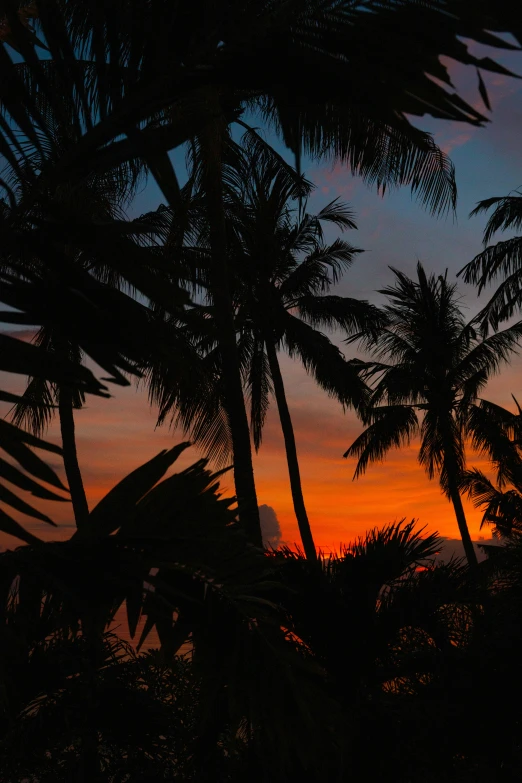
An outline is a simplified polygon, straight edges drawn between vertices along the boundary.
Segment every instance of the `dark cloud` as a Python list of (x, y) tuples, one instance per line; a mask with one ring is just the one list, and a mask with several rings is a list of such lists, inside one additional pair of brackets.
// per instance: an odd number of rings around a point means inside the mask
[(275, 548), (280, 544), (282, 535), (281, 532), (280, 524), (275, 511), (272, 507), (266, 504), (264, 504), (259, 506), (260, 519), (263, 541), (265, 545), (269, 545)]

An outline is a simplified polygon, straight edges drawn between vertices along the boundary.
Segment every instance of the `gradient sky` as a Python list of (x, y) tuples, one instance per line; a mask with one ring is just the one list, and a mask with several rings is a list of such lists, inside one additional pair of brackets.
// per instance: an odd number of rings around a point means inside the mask
[[(456, 123), (445, 123), (428, 118), (414, 120), (418, 126), (434, 133), (437, 143), (450, 155), (456, 167), (459, 196), (457, 218), (435, 219), (414, 202), (406, 189), (379, 197), (340, 164), (316, 163), (307, 167), (307, 174), (317, 186), (310, 208), (316, 210), (337, 196), (349, 202), (355, 212), (359, 231), (347, 235), (347, 239), (365, 250), (339, 286), (338, 293), (381, 301), (375, 290), (391, 283), (390, 265), (412, 274), (419, 258), (429, 271), (442, 272), (447, 268), (450, 280), (480, 249), (485, 217), (468, 220), (468, 214), (479, 199), (504, 194), (522, 185), (522, 147), (519, 136), (522, 125), (522, 81), (498, 75), (483, 74), (493, 107), (492, 122), (483, 130)], [(282, 366), (299, 452), (305, 500), (317, 545), (325, 549), (335, 548), (375, 525), (380, 526), (404, 517), (416, 519), (447, 537), (459, 536), (451, 506), (440, 492), (437, 481), (430, 482), (417, 463), (417, 446), (390, 452), (384, 463), (371, 466), (365, 476), (353, 483), (354, 460), (343, 460), (342, 454), (362, 429), (354, 414), (344, 414), (339, 404), (328, 398), (298, 364), (284, 356)], [(113, 387), (111, 400), (90, 398), (86, 407), (76, 415), (79, 457), (91, 507), (121, 478), (144, 461), (182, 439), (181, 433), (155, 428), (155, 416), (142, 389)], [(276, 411), (273, 406), (267, 418), (263, 444), (254, 461), (259, 503), (271, 506), (277, 514), (285, 541), (298, 541), (297, 527), (293, 513), (282, 438)], [(522, 400), (522, 362), (517, 356), (509, 367), (491, 382), (485, 396), (510, 408), (512, 392)], [(476, 73), (472, 68), (451, 67), (452, 76), (461, 93), (480, 109)], [(136, 214), (155, 207), (162, 200), (155, 185), (146, 186), (133, 209)], [(69, 535), (70, 506), (49, 504), (38, 506), (63, 524), (59, 536)], [(480, 514), (466, 505), (472, 538), (489, 537), (488, 530), (479, 531)], [(480, 305), (472, 288), (459, 284), (470, 318)], [(522, 74), (522, 56), (516, 52), (497, 59)], [(12, 375), (1, 385), (22, 392), (25, 379)], [(201, 455), (191, 447), (179, 461), (183, 467)], [(225, 488), (232, 492), (231, 475), (223, 481)], [(49, 440), (57, 439), (57, 427), (50, 428)], [(479, 459), (470, 459), (470, 464), (486, 467)], [(26, 526), (41, 533), (41, 524)], [(483, 46), (480, 53), (492, 55)], [(61, 470), (56, 460), (50, 462)]]

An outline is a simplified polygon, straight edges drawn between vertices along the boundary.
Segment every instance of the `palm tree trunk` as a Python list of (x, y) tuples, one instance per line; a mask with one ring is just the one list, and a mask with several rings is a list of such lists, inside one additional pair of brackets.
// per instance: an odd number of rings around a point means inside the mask
[(470, 536), (460, 493), (458, 482), (458, 472), (457, 461), (453, 456), (453, 451), (452, 447), (445, 448), (445, 469), (447, 478), (448, 494), (453, 505), (464, 549), (470, 568), (474, 569), (479, 566), (475, 550)]
[(87, 523), (89, 511), (77, 454), (75, 435), (75, 429), (73, 409), (73, 398), (72, 391), (62, 386), (59, 391), (58, 400), (59, 416), (62, 442), (64, 466), (70, 491), (74, 515), (77, 528), (79, 529)]
[(313, 562), (317, 561), (317, 555), (303, 497), (299, 466), (293, 427), (285, 393), (284, 385), (275, 347), (273, 343), (269, 338), (266, 342), (267, 353), (273, 384), (285, 445), (288, 468), (293, 503), (306, 558)]
[(456, 482), (452, 482), (449, 488), (449, 493), (454, 509), (460, 533), (468, 563), (471, 568), (476, 568), (478, 564), (477, 556), (470, 536), (460, 493)]
[(227, 247), (225, 213), (223, 199), (222, 164), (222, 152), (225, 130), (225, 124), (219, 121), (210, 125), (200, 138), (204, 159), (203, 164), (212, 260), (211, 282), (216, 322), (218, 329), (226, 408), (231, 432), (234, 464), (234, 476), (240, 521), (252, 543), (261, 547), (262, 539), (254, 476), (249, 428), (243, 392), (237, 348), (233, 309), (227, 260)]

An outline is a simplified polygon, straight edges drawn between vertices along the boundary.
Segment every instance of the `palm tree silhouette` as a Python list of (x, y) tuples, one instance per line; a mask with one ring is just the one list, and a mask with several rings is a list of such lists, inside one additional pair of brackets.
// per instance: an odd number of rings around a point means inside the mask
[(522, 533), (522, 471), (518, 471), (518, 476), (513, 479), (513, 485), (507, 489), (495, 484), (479, 469), (475, 468), (465, 472), (461, 482), (461, 491), (466, 492), (476, 507), (484, 511), (481, 523), (481, 528), (486, 524), (494, 526), (493, 532), (497, 537), (512, 536), (513, 532)]
[[(365, 402), (366, 388), (360, 377), (358, 365), (346, 361), (337, 347), (320, 331), (320, 327), (340, 328), (347, 334), (362, 330), (371, 331), (384, 321), (380, 310), (367, 302), (328, 293), (360, 251), (339, 238), (330, 243), (325, 241), (322, 224), (330, 223), (343, 230), (356, 228), (350, 211), (343, 203), (331, 202), (316, 215), (306, 213), (306, 201), (296, 202), (310, 194), (312, 186), (247, 133), (242, 148), (234, 148), (233, 164), (227, 173), (226, 218), (232, 287), (232, 302), (238, 354), (245, 389), (250, 401), (250, 426), (256, 450), (260, 447), (264, 422), (271, 391), (275, 396), (284, 439), (294, 508), (306, 556), (315, 561), (316, 552), (304, 501), (294, 432), (277, 352), (283, 348), (293, 357), (298, 358), (322, 388), (348, 406), (360, 406)], [(188, 323), (207, 361), (215, 361), (215, 372), (219, 377), (215, 390), (223, 389), (223, 367), (218, 337), (219, 330), (213, 298), (212, 278), (202, 269), (198, 279), (208, 278), (207, 304), (195, 308)], [(209, 440), (209, 425), (202, 429), (195, 408), (189, 416), (184, 408), (184, 419), (193, 438), (195, 422), (207, 448), (218, 456), (231, 453), (230, 438), (222, 428), (216, 426), (213, 440)], [(153, 372), (150, 378), (154, 401), (159, 402), (162, 419), (179, 405), (179, 399), (169, 395), (169, 379)], [(197, 247), (184, 248), (194, 258), (205, 258), (204, 251), (211, 243), (203, 213)], [(207, 398), (203, 417), (220, 408), (215, 398)]]
[[(45, 224), (52, 214), (64, 207), (68, 212), (71, 223), (81, 220), (89, 220), (101, 224), (125, 218), (124, 208), (131, 201), (143, 171), (142, 163), (134, 162), (121, 164), (109, 171), (90, 174), (74, 187), (65, 185), (45, 191), (34, 198), (24, 217), (27, 225)], [(76, 387), (63, 383), (54, 383), (42, 377), (29, 378), (28, 386), (12, 412), (14, 423), (28, 429), (36, 435), (43, 435), (58, 409), (64, 466), (70, 490), (75, 520), (78, 527), (86, 525), (89, 510), (78, 459), (75, 435), (74, 410), (83, 407), (85, 394)], [(75, 106), (64, 99), (58, 112), (49, 97), (42, 93), (36, 93), (35, 102), (46, 118), (47, 131), (56, 149), (56, 155), (63, 154), (77, 141), (79, 131), (73, 122)], [(116, 287), (123, 285), (121, 275), (104, 262), (103, 255), (88, 246), (71, 242), (65, 248), (66, 263), (89, 271), (100, 280)], [(49, 324), (41, 327), (32, 341), (50, 356), (79, 364), (83, 362), (84, 354), (78, 343), (67, 335), (67, 331)], [(37, 274), (45, 275), (45, 266), (32, 257), (29, 249), (25, 259), (4, 253), (2, 259), (3, 270), (23, 276), (25, 268), (31, 267)], [(27, 167), (19, 171), (8, 169), (10, 187), (19, 197), (22, 204), (31, 187), (31, 170)], [(22, 81), (30, 83), (31, 75), (26, 65), (18, 65), (18, 76)], [(36, 147), (33, 151), (32, 162), (35, 167), (43, 165), (41, 151)], [(59, 79), (52, 61), (45, 66), (49, 79)]]
[(224, 155), (228, 134), (228, 123), (222, 114), (198, 136), (200, 174), (203, 187), (209, 230), (209, 243), (212, 262), (209, 270), (220, 351), (225, 409), (227, 413), (233, 447), (234, 478), (241, 521), (251, 540), (258, 545), (262, 545), (261, 529), (255, 483), (247, 415), (243, 396), (240, 366), (235, 332), (232, 296), (232, 283), (228, 260), (228, 249), (224, 197)]
[[(209, 269), (216, 323), (219, 328), (218, 338), (220, 345), (222, 381), (225, 407), (228, 416), (233, 449), (234, 476), (241, 517), (252, 540), (258, 544), (262, 543), (247, 417), (241, 385), (240, 359), (235, 337), (233, 294), (234, 282), (230, 264), (230, 238), (226, 225), (226, 181), (229, 169), (228, 154), (231, 148), (230, 133), (230, 119), (216, 99), (214, 120), (193, 140), (199, 179), (203, 188), (208, 226), (209, 245), (212, 262)], [(422, 194), (421, 198), (435, 210), (454, 202), (455, 193), (452, 167), (441, 152), (430, 141), (417, 139), (416, 134), (401, 136), (394, 146), (389, 138), (395, 134), (388, 128), (380, 128), (378, 134), (384, 143), (373, 146), (365, 141), (365, 155), (354, 154), (351, 168), (368, 180), (383, 186), (408, 182)], [(300, 139), (296, 150), (298, 169), (301, 144)], [(298, 500), (302, 517), (304, 507)], [(404, 178), (405, 171), (411, 168), (411, 172)], [(258, 148), (263, 144), (258, 136)]]
[(294, 508), (306, 557), (315, 561), (316, 552), (303, 496), (295, 436), (278, 355), (278, 350), (285, 349), (289, 355), (298, 359), (322, 388), (346, 405), (359, 407), (365, 400), (366, 389), (360, 378), (357, 366), (346, 362), (338, 349), (319, 329), (340, 327), (347, 334), (364, 329), (372, 330), (381, 321), (378, 309), (364, 301), (328, 293), (352, 264), (358, 250), (339, 238), (330, 243), (325, 241), (322, 225), (329, 223), (343, 230), (356, 228), (350, 211), (343, 203), (331, 202), (315, 215), (306, 213), (306, 201), (302, 202), (297, 216), (293, 215), (292, 204), (306, 183), (292, 181), (273, 158), (259, 166), (258, 156), (247, 153), (243, 160), (245, 167), (235, 193), (233, 208), (239, 245), (234, 255), (237, 260), (234, 268), (236, 284), (236, 324), (241, 341), (247, 344), (247, 363), (244, 374), (249, 392), (251, 428), (256, 449), (260, 446), (270, 386), (275, 396), (284, 440)]
[(396, 283), (381, 291), (390, 301), (383, 309), (390, 323), (377, 336), (362, 336), (362, 344), (371, 350), (375, 358), (392, 360), (390, 364), (375, 361), (368, 365), (368, 375), (377, 379), (371, 395), (371, 402), (362, 419), (368, 427), (352, 444), (344, 456), (357, 456), (358, 460), (354, 478), (362, 474), (370, 462), (382, 459), (390, 448), (408, 444), (416, 433), (420, 435), (419, 461), (431, 478), (438, 475), (442, 490), (452, 502), (469, 565), (476, 565), (477, 559), (469, 533), (459, 489), (465, 466), (465, 438), (473, 438), (475, 421), (472, 414), (480, 392), (488, 380), (511, 355), (522, 332), (522, 322), (489, 337), (481, 340), (473, 323), (465, 323), (455, 285), (448, 283), (446, 276), (427, 275), (419, 262), (416, 281), (409, 278), (403, 273), (395, 270)]

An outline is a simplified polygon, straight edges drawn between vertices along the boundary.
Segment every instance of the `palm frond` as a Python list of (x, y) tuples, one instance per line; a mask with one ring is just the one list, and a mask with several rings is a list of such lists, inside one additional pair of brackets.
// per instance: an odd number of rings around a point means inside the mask
[[(413, 128), (406, 122), (396, 117), (394, 121), (371, 116), (360, 107), (343, 105), (338, 100), (327, 105), (327, 113), (325, 119), (324, 107), (311, 104), (299, 106), (299, 120), (304, 140), (304, 150), (313, 156), (339, 159), (349, 166), (352, 173), (362, 177), (365, 182), (383, 192), (398, 186), (409, 186), (419, 202), (434, 214), (443, 213), (456, 206), (456, 187), (453, 164), (435, 143), (431, 135)], [(279, 102), (266, 105), (265, 114), (283, 132), (286, 142), (293, 148), (295, 144), (287, 130), (285, 112)]]
[[(256, 177), (256, 190), (269, 194), (271, 190), (280, 192), (285, 199), (279, 202), (284, 204), (292, 200), (307, 200), (313, 189), (313, 183), (307, 180), (294, 169), (263, 137), (258, 130), (246, 125), (243, 121), (239, 120), (238, 125), (247, 128), (241, 139), (241, 145), (247, 154), (249, 164), (243, 172), (246, 175), (240, 184), (240, 190), (248, 186), (249, 174)], [(343, 220), (346, 227), (356, 227), (348, 224), (352, 214), (341, 206), (334, 210), (332, 201), (331, 218), (324, 217), (335, 221), (339, 226)], [(265, 188), (260, 188), (259, 173), (263, 172), (262, 177)], [(255, 191), (250, 191), (251, 195), (256, 197)]]
[(15, 425), (27, 429), (37, 436), (41, 436), (47, 429), (53, 418), (56, 406), (55, 394), (48, 381), (40, 378), (31, 378), (20, 400), (12, 410), (12, 420)]
[(318, 245), (301, 261), (296, 265), (294, 270), (289, 272), (281, 284), (279, 290), (284, 298), (291, 302), (301, 296), (323, 293), (329, 290), (331, 286), (339, 281), (343, 273), (349, 269), (354, 261), (354, 256), (362, 251), (337, 238), (330, 246)]
[(487, 284), (493, 281), (500, 275), (507, 277), (513, 276), (520, 271), (522, 264), (522, 238), (516, 237), (489, 246), (468, 263), (459, 273), (463, 275), (465, 283), (472, 283), (478, 286), (479, 295)]
[(498, 484), (502, 490), (507, 481), (513, 481), (520, 472), (520, 458), (517, 445), (514, 439), (515, 427), (518, 431), (518, 423), (514, 414), (486, 400), (481, 400), (480, 404), (469, 407), (466, 430), (471, 437), (472, 446), (480, 453), (486, 454), (495, 466)]
[(479, 508), (484, 505), (488, 505), (497, 499), (502, 494), (499, 490), (495, 488), (491, 481), (487, 478), (483, 472), (476, 468), (474, 468), (465, 472), (462, 476), (460, 483), (461, 491), (466, 493), (469, 498), (473, 500), (475, 507)]
[(419, 451), (419, 462), (425, 469), (430, 479), (438, 474), (441, 487), (450, 498), (450, 491), (456, 478), (463, 474), (465, 466), (465, 446), (461, 424), (450, 409), (440, 411), (436, 408), (427, 407), (421, 426), (421, 445)]
[(381, 568), (385, 573), (393, 562), (393, 576), (388, 572), (381, 577), (383, 584), (388, 584), (395, 579), (403, 577), (406, 571), (411, 568), (423, 565), (440, 550), (442, 541), (435, 532), (423, 537), (425, 527), (419, 528), (415, 519), (408, 522), (404, 519), (381, 528), (374, 528), (351, 544), (343, 548), (343, 556), (350, 555), (355, 558), (362, 558), (375, 562), (375, 568)]
[(487, 223), (484, 233), (485, 249), (469, 262), (458, 274), (463, 274), (465, 282), (471, 282), (478, 286), (479, 293), (491, 282), (501, 275), (504, 279), (490, 300), (477, 317), (477, 321), (482, 325), (483, 331), (487, 331), (488, 324), (497, 329), (499, 323), (511, 317), (520, 307), (522, 299), (522, 238), (516, 237), (487, 246), (494, 234), (499, 230), (518, 229), (522, 224), (522, 196), (517, 192), (517, 196), (511, 195), (504, 197), (495, 197), (481, 201), (473, 211), (471, 216), (495, 207)]
[(330, 202), (317, 213), (316, 218), (319, 222), (323, 221), (332, 223), (342, 230), (356, 230), (357, 227), (352, 209), (338, 197)]
[[(0, 460), (0, 501), (9, 507), (17, 510), (23, 514), (56, 527), (52, 519), (21, 499), (4, 484), (4, 480), (37, 497), (48, 500), (63, 501), (67, 499), (44, 487), (41, 482), (61, 491), (67, 491), (57, 474), (47, 463), (31, 449), (35, 448), (61, 455), (63, 451), (58, 447), (3, 420), (0, 420), (0, 447), (11, 459), (14, 464)], [(0, 511), (0, 530), (29, 544), (39, 543), (39, 538), (27, 530), (3, 508)]]
[[(415, 364), (410, 363), (406, 360), (392, 365), (387, 365), (379, 363), (372, 363), (366, 371), (367, 377), (373, 378), (378, 377), (371, 394), (371, 404), (375, 406), (385, 401), (392, 405), (419, 405), (425, 398), (425, 378), (422, 372), (423, 367), (416, 367)], [(384, 345), (388, 335), (384, 333)]]
[(522, 270), (518, 270), (506, 278), (499, 286), (489, 301), (481, 311), (477, 314), (476, 319), (480, 326), (483, 334), (487, 334), (490, 326), (493, 330), (498, 329), (499, 324), (511, 318), (514, 314), (519, 312), (522, 299)]
[(320, 386), (331, 395), (336, 397), (344, 405), (360, 408), (365, 406), (368, 396), (367, 387), (361, 377), (359, 363), (346, 361), (337, 347), (324, 335), (287, 312), (284, 323), (284, 344), (290, 356), (299, 358), (306, 370), (312, 374)]
[(494, 206), (495, 208), (489, 218), (484, 232), (483, 239), (484, 245), (488, 245), (496, 232), (511, 229), (516, 230), (522, 227), (522, 195), (516, 190), (517, 195), (510, 195), (502, 197), (492, 197), (487, 199), (481, 200), (471, 212), (469, 217), (475, 216), (483, 212), (487, 212)]
[(464, 383), (469, 377), (481, 371), (488, 376), (497, 373), (502, 365), (510, 360), (512, 356), (518, 352), (518, 347), (522, 332), (522, 322), (518, 322), (513, 326), (489, 336), (474, 346), (453, 370), (453, 381), (457, 386)]
[[(231, 439), (228, 419), (224, 406), (224, 394), (219, 375), (219, 355), (215, 348), (201, 355), (197, 349), (184, 341), (185, 367), (173, 366), (171, 362), (150, 362), (146, 368), (146, 378), (150, 402), (158, 406), (158, 426), (168, 420), (172, 428), (180, 427), (183, 433), (193, 442), (203, 449), (204, 453), (219, 466), (230, 463)], [(178, 337), (184, 340), (180, 330)]]
[(396, 329), (396, 326), (402, 327), (403, 325), (390, 308), (385, 307), (383, 309), (383, 316), (386, 321), (384, 328), (376, 335), (370, 331), (354, 335), (350, 342), (359, 341), (362, 348), (370, 351), (377, 357), (386, 357), (402, 364), (415, 359), (417, 353), (417, 349), (412, 339), (413, 336), (410, 329), (404, 323), (404, 328)]
[(297, 300), (297, 311), (302, 319), (314, 327), (326, 327), (332, 329), (339, 327), (348, 335), (361, 332), (375, 335), (379, 334), (386, 322), (386, 318), (382, 310), (366, 301), (352, 298), (330, 295), (325, 296), (303, 295)]
[(481, 527), (486, 524), (492, 524), (499, 535), (511, 536), (514, 530), (522, 531), (522, 496), (518, 491), (511, 489), (506, 491), (496, 488), (488, 478), (478, 469), (474, 468), (464, 474), (461, 483), (462, 491), (466, 492), (476, 507), (484, 511)]
[(399, 448), (404, 445), (409, 445), (412, 437), (418, 431), (419, 425), (417, 414), (414, 408), (402, 405), (396, 406), (389, 405), (373, 408), (365, 414), (367, 420), (372, 422), (344, 453), (344, 458), (357, 456), (358, 460), (354, 475), (354, 479), (363, 474), (371, 462), (382, 461), (391, 448)]

